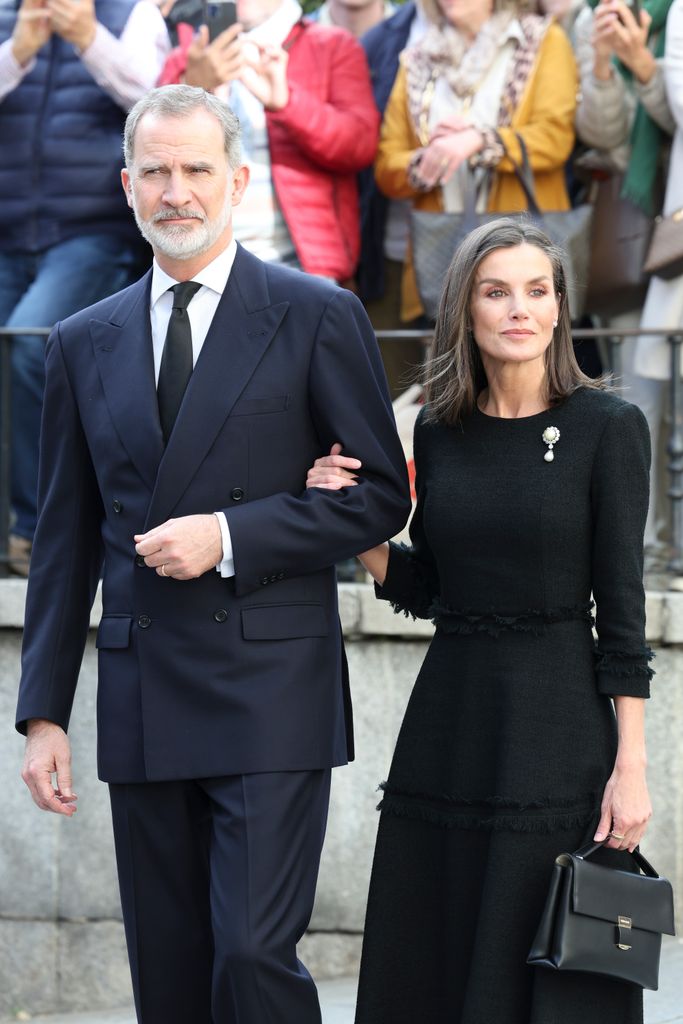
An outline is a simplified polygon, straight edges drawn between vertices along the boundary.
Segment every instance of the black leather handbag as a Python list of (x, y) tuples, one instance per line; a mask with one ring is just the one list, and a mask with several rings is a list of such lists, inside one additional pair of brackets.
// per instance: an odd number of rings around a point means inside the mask
[(587, 859), (601, 847), (603, 843), (592, 843), (571, 854), (563, 853), (556, 858), (548, 895), (538, 930), (526, 963), (561, 970), (583, 971), (627, 981), (648, 989), (657, 990), (662, 933), (674, 935), (673, 891), (669, 880), (660, 877), (638, 850), (631, 855), (642, 873), (626, 871), (591, 863)]

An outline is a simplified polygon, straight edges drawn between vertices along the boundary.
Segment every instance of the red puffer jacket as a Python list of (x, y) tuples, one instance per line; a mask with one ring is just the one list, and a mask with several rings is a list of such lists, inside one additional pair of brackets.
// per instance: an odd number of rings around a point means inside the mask
[[(356, 172), (372, 164), (377, 146), (380, 117), (374, 103), (364, 50), (351, 34), (342, 29), (320, 26), (304, 18), (293, 28), (284, 45), (289, 54), (287, 75), (290, 92), (289, 102), (282, 111), (267, 113), (267, 120), (273, 185), (303, 270), (345, 281), (353, 275), (359, 258), (360, 244), (359, 210)], [(191, 31), (179, 33), (181, 46), (170, 55), (158, 84), (178, 83), (186, 68), (186, 52), (192, 40)]]

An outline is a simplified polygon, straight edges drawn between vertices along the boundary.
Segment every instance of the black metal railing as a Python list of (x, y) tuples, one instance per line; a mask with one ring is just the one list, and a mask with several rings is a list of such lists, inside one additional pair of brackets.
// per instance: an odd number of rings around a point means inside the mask
[[(610, 373), (618, 380), (622, 373), (622, 359), (621, 346), (624, 339), (645, 334), (666, 338), (670, 348), (670, 428), (667, 446), (669, 485), (667, 493), (670, 504), (671, 556), (666, 569), (674, 575), (683, 575), (683, 382), (681, 378), (681, 351), (683, 344), (683, 332), (673, 332), (669, 329), (633, 328), (628, 329), (583, 328), (572, 331), (575, 340), (606, 341)], [(11, 342), (13, 334), (48, 336), (50, 328), (12, 328), (0, 327), (0, 576), (6, 575), (8, 570), (8, 541), (10, 521), (10, 503), (11, 483), (10, 460)], [(422, 340), (426, 342), (431, 339), (431, 331), (398, 329), (375, 331), (378, 339), (400, 342)]]

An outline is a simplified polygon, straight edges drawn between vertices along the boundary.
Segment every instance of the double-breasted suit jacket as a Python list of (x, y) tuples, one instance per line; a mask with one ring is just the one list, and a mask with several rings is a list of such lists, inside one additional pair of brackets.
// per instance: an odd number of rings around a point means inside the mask
[[(409, 511), (406, 472), (375, 340), (361, 305), (353, 295), (326, 282), (260, 261), (239, 247), (233, 268), (188, 386), (173, 432), (164, 449), (155, 390), (149, 308), (150, 273), (131, 287), (57, 325), (48, 341), (39, 502), (41, 510), (32, 556), (17, 724), (22, 731), (29, 718), (47, 718), (67, 728), (97, 583), (103, 576), (103, 616), (96, 636), (99, 653), (98, 737), (100, 777), (109, 782), (180, 779), (266, 771), (318, 769), (346, 762), (352, 750), (349, 690), (337, 606), (334, 564), (387, 538), (402, 528)], [(235, 576), (227, 580), (212, 570), (189, 582), (163, 578), (136, 556), (133, 537), (173, 517), (224, 510), (234, 548)], [(363, 461), (358, 486), (335, 492), (305, 488), (306, 469), (337, 440)]]

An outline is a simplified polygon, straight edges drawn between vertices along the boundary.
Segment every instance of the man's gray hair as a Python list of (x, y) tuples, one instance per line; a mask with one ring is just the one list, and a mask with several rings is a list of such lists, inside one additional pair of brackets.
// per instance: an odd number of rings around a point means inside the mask
[(133, 156), (136, 130), (142, 117), (147, 114), (171, 117), (187, 117), (198, 109), (205, 109), (218, 120), (223, 131), (225, 150), (229, 166), (235, 170), (241, 163), (240, 127), (239, 120), (226, 104), (213, 95), (200, 88), (181, 84), (159, 87), (150, 91), (131, 108), (126, 119), (124, 132), (123, 147), (126, 167), (130, 169), (134, 163)]

